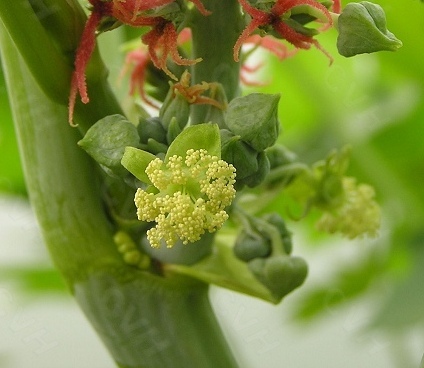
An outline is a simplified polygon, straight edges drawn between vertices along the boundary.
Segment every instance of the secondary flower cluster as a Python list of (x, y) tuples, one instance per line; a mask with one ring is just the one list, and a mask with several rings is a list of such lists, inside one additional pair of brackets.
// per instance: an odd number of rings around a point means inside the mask
[(136, 193), (135, 198), (138, 220), (150, 222), (156, 222), (156, 226), (147, 231), (147, 237), (152, 247), (159, 247), (163, 240), (167, 247), (172, 247), (179, 239), (185, 244), (197, 241), (206, 231), (213, 232), (220, 228), (228, 218), (225, 208), (230, 205), (235, 196), (235, 168), (217, 157), (209, 155), (207, 151), (203, 149), (197, 150), (189, 149), (185, 158), (175, 155), (168, 158), (165, 162), (158, 158), (151, 161), (145, 171), (154, 188), (150, 187), (146, 190), (139, 188)]
[(324, 212), (317, 224), (318, 229), (332, 233), (339, 232), (351, 239), (365, 235), (375, 237), (380, 226), (381, 215), (380, 208), (374, 199), (375, 195), (374, 189), (370, 186), (366, 184), (361, 184), (357, 185), (355, 177), (344, 177), (342, 180), (344, 199), (341, 204), (331, 211)]

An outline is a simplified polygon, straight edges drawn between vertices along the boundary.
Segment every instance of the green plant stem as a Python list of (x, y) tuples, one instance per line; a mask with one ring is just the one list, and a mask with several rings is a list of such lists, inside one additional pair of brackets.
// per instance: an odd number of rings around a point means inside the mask
[[(206, 8), (213, 13), (208, 16), (204, 16), (195, 10), (190, 25), (192, 29), (193, 39), (193, 54), (194, 58), (201, 57), (203, 60), (192, 67), (192, 78), (194, 84), (205, 82), (217, 82), (223, 85), (228, 101), (240, 94), (239, 79), (240, 65), (233, 60), (233, 48), (236, 41), (241, 32), (243, 25), (239, 4), (237, 0), (225, 0), (225, 6), (222, 1), (210, 0), (203, 0), (202, 2)], [(201, 105), (192, 105), (191, 119), (193, 124), (204, 123), (205, 107)]]
[[(16, 1), (0, 1), (0, 17), (6, 29), (37, 83), (47, 97), (60, 105), (67, 106), (75, 51), (72, 47), (76, 48), (79, 43), (86, 17), (80, 6), (76, 0), (16, 0)], [(75, 108), (75, 121), (83, 134), (98, 120), (106, 115), (122, 113), (122, 109), (110, 89), (107, 79), (108, 71), (101, 59), (97, 47), (92, 56), (86, 73), (90, 103), (82, 104), (78, 99)], [(68, 118), (64, 116), (64, 123)], [(39, 4), (44, 4), (41, 8)]]
[(184, 368), (191, 367), (214, 368), (234, 368), (238, 366), (233, 358), (216, 321), (208, 299), (208, 285), (191, 281), (186, 283), (184, 279), (169, 279), (164, 282), (163, 278), (146, 273), (142, 276), (124, 283), (111, 276), (110, 269), (103, 273), (93, 274), (86, 282), (76, 285), (75, 294), (78, 301), (120, 367), (131, 368), (135, 367), (146, 368)]
[(42, 25), (28, 0), (17, 0), (13, 1), (0, 1), (0, 17), (12, 39), (21, 54), (26, 61), (32, 74), (37, 81), (43, 91), (53, 100), (62, 104), (67, 104), (67, 94), (63, 92), (69, 90), (70, 82), (70, 78), (72, 71), (72, 63), (59, 53), (54, 44)]
[[(0, 24), (0, 46), (27, 185), (29, 196), (42, 230), (45, 241), (54, 262), (81, 306), (119, 366), (127, 368), (171, 368), (202, 367), (231, 368), (237, 366), (211, 309), (207, 295), (208, 285), (183, 278), (164, 277), (140, 271), (125, 264), (117, 251), (113, 240), (114, 228), (105, 211), (102, 199), (102, 181), (90, 158), (76, 145), (81, 136), (78, 130), (67, 125), (67, 107), (54, 101), (39, 88), (41, 75), (36, 71), (35, 79), (31, 73), (38, 67), (28, 68), (27, 64), (38, 61), (27, 56), (21, 57), (9, 35)], [(95, 114), (107, 113), (112, 107), (105, 106), (109, 98), (107, 90), (97, 94), (97, 90), (92, 90), (92, 99), (97, 103), (92, 114), (79, 110), (81, 122), (89, 122)], [(62, 94), (66, 83), (58, 82)], [(67, 80), (67, 72), (63, 76), (57, 76)], [(8, 13), (8, 17), (13, 17), (13, 13)], [(24, 27), (23, 32), (30, 32)]]

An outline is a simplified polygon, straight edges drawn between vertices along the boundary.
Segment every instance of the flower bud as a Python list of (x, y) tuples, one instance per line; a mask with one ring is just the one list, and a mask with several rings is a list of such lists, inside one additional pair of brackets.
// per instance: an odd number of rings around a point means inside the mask
[(114, 236), (114, 241), (116, 245), (118, 250), (122, 255), (124, 262), (130, 265), (135, 266), (141, 269), (147, 269), (150, 265), (150, 258), (144, 253), (140, 252), (132, 239), (128, 234), (123, 231), (118, 231)]
[(159, 117), (153, 117), (151, 118), (141, 118), (137, 127), (138, 132), (140, 137), (140, 143), (147, 144), (149, 139), (153, 139), (158, 142), (166, 144), (166, 132)]
[[(223, 109), (211, 104), (206, 104), (208, 105), (204, 105), (205, 112), (204, 121), (207, 122), (211, 122), (216, 124), (222, 129), (226, 128), (225, 119), (225, 112)], [(210, 97), (214, 100), (220, 105), (226, 107), (228, 103), (224, 88), (223, 88), (222, 84), (216, 83), (213, 92)]]
[(271, 213), (266, 215), (262, 218), (265, 220), (270, 224), (274, 226), (279, 231), (285, 253), (290, 254), (292, 250), (292, 238), (291, 234), (288, 230), (283, 219), (282, 218), (278, 213)]
[(265, 258), (270, 254), (271, 250), (271, 243), (269, 238), (265, 237), (260, 234), (255, 234), (249, 233), (244, 230), (238, 236), (233, 250), (236, 257), (245, 262), (248, 262), (255, 258)]
[(254, 173), (246, 178), (242, 179), (242, 183), (252, 188), (257, 186), (262, 183), (262, 182), (270, 171), (270, 164), (267, 156), (264, 151), (263, 151), (258, 154), (257, 158), (258, 166), (258, 170)]
[[(172, 124), (171, 130), (173, 131), (172, 136), (176, 137), (184, 128), (188, 121), (190, 113), (190, 105), (186, 98), (178, 93), (175, 93), (173, 88), (170, 88), (167, 96), (160, 110), (159, 116), (162, 124), (165, 130), (169, 132), (171, 124)], [(169, 140), (168, 143), (172, 143)], [(175, 133), (178, 131), (178, 134)]]
[(384, 11), (379, 5), (365, 1), (358, 3), (351, 3), (346, 5), (338, 19), (338, 27), (339, 35), (337, 41), (337, 47), (340, 54), (346, 57), (350, 57), (362, 53), (370, 53), (380, 51), (395, 51), (402, 46), (402, 42), (395, 37), (394, 34), (388, 31), (386, 25), (386, 19)]
[(241, 140), (240, 136), (236, 136), (227, 129), (220, 130), (221, 140), (221, 156), (223, 160), (232, 164), (237, 169), (237, 183), (243, 179), (255, 173), (258, 169), (258, 161), (257, 159), (258, 153), (247, 144)]
[(233, 133), (240, 136), (242, 140), (248, 143), (255, 151), (260, 152), (273, 145), (277, 140), (280, 130), (280, 124), (278, 118), (278, 104), (280, 96), (267, 94), (252, 93), (246, 96), (234, 98), (229, 104), (226, 116), (226, 124)]
[(307, 263), (300, 257), (279, 256), (265, 259), (261, 258), (256, 258), (248, 263), (248, 267), (257, 279), (270, 290), (274, 297), (280, 299), (301, 285), (304, 281), (307, 275)]
[(296, 154), (286, 148), (287, 147), (277, 144), (265, 150), (268, 157), (270, 164), (271, 169), (277, 168), (295, 162), (297, 158)]

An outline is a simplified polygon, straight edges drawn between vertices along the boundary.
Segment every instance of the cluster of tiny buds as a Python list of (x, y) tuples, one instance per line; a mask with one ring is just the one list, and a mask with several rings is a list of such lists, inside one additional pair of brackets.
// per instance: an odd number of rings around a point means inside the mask
[(168, 158), (165, 162), (158, 158), (151, 161), (145, 171), (154, 188), (144, 190), (138, 189), (135, 196), (135, 203), (137, 207), (138, 220), (157, 223), (147, 233), (147, 237), (152, 247), (159, 247), (163, 242), (168, 247), (172, 247), (179, 239), (185, 244), (198, 241), (206, 231), (213, 232), (219, 229), (228, 218), (225, 208), (229, 206), (235, 197), (236, 192), (234, 188), (235, 180), (235, 167), (220, 159), (216, 156), (209, 155), (207, 151), (203, 149), (195, 150), (191, 149), (186, 152), (185, 158), (175, 155)]
[(355, 178), (349, 177), (344, 177), (342, 182), (344, 193), (344, 201), (338, 208), (331, 212), (325, 212), (318, 222), (317, 227), (321, 230), (331, 233), (340, 232), (351, 239), (365, 235), (375, 237), (380, 226), (381, 218), (380, 208), (374, 198), (376, 193), (373, 188), (366, 184), (357, 184)]

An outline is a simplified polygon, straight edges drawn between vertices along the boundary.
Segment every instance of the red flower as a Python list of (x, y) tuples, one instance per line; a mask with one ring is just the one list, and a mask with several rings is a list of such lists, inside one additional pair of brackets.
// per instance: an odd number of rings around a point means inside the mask
[[(244, 30), (238, 39), (234, 47), (234, 60), (239, 62), (239, 53), (242, 45), (257, 28), (265, 26), (272, 26), (273, 28), (279, 35), (297, 48), (304, 49), (309, 49), (311, 45), (315, 46), (331, 58), (321, 47), (317, 40), (313, 39), (313, 37), (297, 32), (280, 18), (291, 9), (300, 5), (307, 5), (320, 10), (327, 19), (329, 25), (332, 25), (332, 19), (328, 10), (320, 3), (314, 0), (277, 0), (269, 12), (263, 11), (254, 7), (246, 0), (239, 0), (239, 2), (247, 13), (253, 18)], [(339, 5), (339, 0), (337, 2)]]
[(200, 58), (193, 60), (183, 58), (179, 55), (177, 42), (178, 34), (174, 25), (172, 22), (160, 17), (153, 18), (150, 18), (154, 24), (154, 28), (142, 37), (142, 42), (148, 46), (148, 50), (152, 61), (155, 66), (163, 71), (174, 80), (179, 80), (168, 68), (166, 64), (168, 56), (170, 55), (175, 64), (188, 66), (193, 65), (201, 60)]
[[(154, 28), (142, 37), (142, 41), (147, 44), (149, 53), (152, 61), (156, 67), (162, 69), (172, 78), (177, 79), (169, 70), (166, 65), (168, 55), (170, 55), (175, 63), (181, 65), (192, 65), (201, 59), (192, 60), (184, 59), (178, 54), (177, 41), (178, 34), (174, 25), (172, 22), (161, 17), (147, 16), (143, 13), (147, 10), (152, 9), (169, 4), (176, 0), (114, 0), (110, 1), (94, 0), (88, 0), (93, 8), (91, 13), (86, 23), (82, 34), (80, 43), (77, 49), (74, 64), (74, 72), (72, 76), (69, 100), (69, 113), (68, 118), (71, 125), (72, 123), (75, 103), (77, 94), (80, 93), (82, 103), (88, 103), (89, 99), (87, 91), (85, 72), (88, 63), (95, 47), (96, 30), (101, 21), (105, 17), (112, 17), (120, 21), (125, 24), (136, 27), (145, 26), (151, 26)], [(204, 7), (200, 0), (190, 0), (204, 16), (210, 14)]]
[[(138, 49), (129, 52), (126, 57), (124, 67), (119, 76), (122, 77), (131, 69), (132, 69), (130, 77), (130, 89), (129, 93), (133, 95), (138, 91), (141, 99), (147, 104), (157, 109), (159, 108), (147, 95), (145, 89), (147, 68), (152, 61), (150, 54), (146, 48), (142, 46)], [(191, 40), (191, 31), (189, 28), (185, 28), (178, 34), (178, 46)]]

